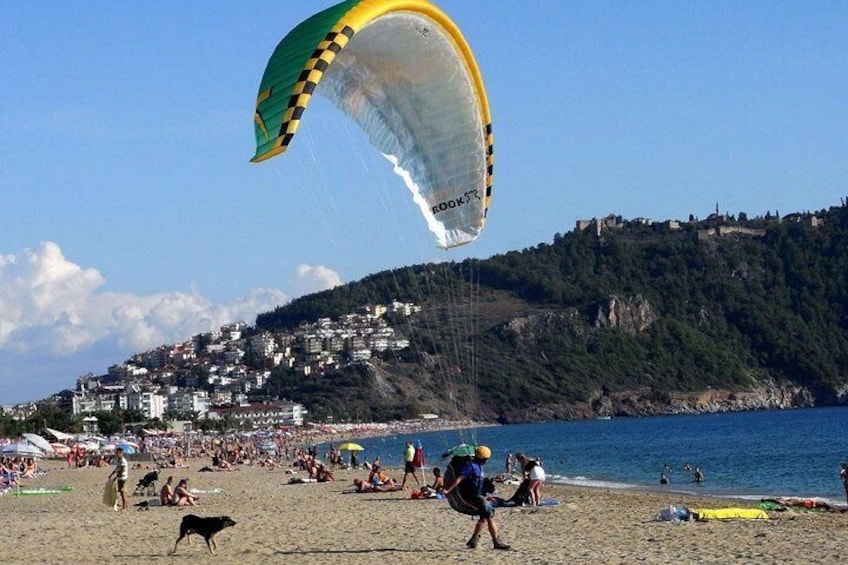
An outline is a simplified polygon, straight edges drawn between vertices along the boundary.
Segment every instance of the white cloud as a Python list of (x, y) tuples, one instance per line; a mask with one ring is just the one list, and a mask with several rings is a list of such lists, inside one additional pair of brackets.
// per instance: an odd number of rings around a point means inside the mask
[[(271, 288), (258, 288), (228, 304), (215, 304), (195, 292), (170, 292), (147, 295), (99, 291), (106, 281), (97, 269), (82, 267), (66, 259), (57, 243), (46, 242), (34, 249), (27, 249), (17, 255), (0, 255), (0, 404), (37, 399), (66, 388), (73, 388), (78, 375), (87, 372), (105, 372), (108, 365), (122, 361), (131, 354), (164, 344), (175, 343), (234, 321), (253, 323), (256, 315), (289, 301), (291, 296), (283, 291)], [(343, 283), (338, 274), (326, 267), (302, 265), (296, 269), (295, 280), (298, 294), (326, 289)]]
[(326, 290), (344, 284), (338, 273), (331, 269), (321, 265), (313, 266), (305, 264), (301, 264), (296, 267), (296, 277), (294, 281), (294, 285), (297, 295), (303, 295)]

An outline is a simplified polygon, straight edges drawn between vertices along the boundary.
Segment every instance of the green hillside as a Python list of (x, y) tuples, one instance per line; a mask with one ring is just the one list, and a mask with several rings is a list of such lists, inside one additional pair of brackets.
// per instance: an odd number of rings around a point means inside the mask
[(743, 399), (760, 407), (842, 404), (848, 356), (848, 287), (848, 208), (841, 206), (811, 214), (746, 219), (716, 215), (675, 225), (607, 219), (599, 234), (595, 228), (555, 236), (553, 242), (479, 261), (409, 267), (376, 274), (357, 282), (300, 299), (257, 318), (258, 329), (294, 328), (301, 322), (342, 315), (365, 304), (404, 300), (422, 305), (422, 312), (396, 323), (413, 344), (405, 354), (371, 361), (341, 374), (301, 379), (278, 370), (267, 391), (307, 403), (314, 416), (364, 420), (414, 416), (425, 411), (515, 421), (668, 412), (722, 399), (729, 407)]

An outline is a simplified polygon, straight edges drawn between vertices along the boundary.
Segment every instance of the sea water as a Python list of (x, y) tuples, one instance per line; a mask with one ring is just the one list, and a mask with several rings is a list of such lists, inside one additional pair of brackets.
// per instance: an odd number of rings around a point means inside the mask
[[(445, 464), (440, 454), (459, 443), (480, 443), (491, 447), (493, 455), (485, 470), (490, 475), (504, 472), (507, 454), (519, 452), (541, 459), (550, 482), (608, 488), (647, 489), (737, 497), (747, 499), (782, 497), (814, 498), (837, 504), (845, 504), (845, 494), (839, 475), (841, 464), (848, 460), (848, 407), (649, 417), (511, 425), (365, 439), (359, 442), (365, 449), (358, 459), (366, 462), (378, 454), (386, 465), (399, 466), (405, 441), (421, 442), (427, 456), (427, 469)], [(693, 482), (694, 467), (699, 467), (705, 477), (704, 483)], [(660, 473), (667, 465), (669, 485), (659, 486)]]

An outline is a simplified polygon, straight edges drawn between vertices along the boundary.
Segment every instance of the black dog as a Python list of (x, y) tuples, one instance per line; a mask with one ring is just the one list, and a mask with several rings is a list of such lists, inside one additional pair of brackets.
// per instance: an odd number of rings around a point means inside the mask
[(198, 516), (189, 514), (183, 517), (180, 527), (180, 532), (172, 553), (176, 553), (177, 546), (180, 541), (191, 534), (201, 535), (205, 540), (209, 549), (210, 553), (214, 555), (217, 545), (214, 539), (215, 535), (224, 529), (236, 525), (236, 522), (227, 516), (203, 518)]

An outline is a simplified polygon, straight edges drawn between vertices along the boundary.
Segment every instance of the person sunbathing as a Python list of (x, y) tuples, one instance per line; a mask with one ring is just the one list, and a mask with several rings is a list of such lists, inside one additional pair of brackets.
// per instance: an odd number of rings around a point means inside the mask
[(385, 488), (378, 488), (378, 490), (385, 491), (401, 490), (392, 479), (382, 472), (382, 471), (378, 464), (377, 466), (372, 466), (371, 472), (369, 473), (368, 482), (376, 487), (387, 487)]
[(359, 493), (374, 492), (374, 485), (371, 483), (358, 478), (354, 478), (353, 481), (355, 492)]
[(324, 482), (335, 481), (335, 479), (332, 470), (331, 470), (322, 464), (319, 464), (317, 470), (317, 476), (316, 478), (318, 482)]
[(370, 467), (367, 482), (372, 484), (376, 484), (379, 480), (380, 467), (378, 463), (376, 463), (376, 458), (375, 461)]
[(355, 492), (360, 493), (383, 492), (389, 492), (402, 490), (400, 486), (396, 485), (390, 479), (391, 485), (387, 484), (376, 485), (358, 478), (353, 480), (353, 484), (355, 489)]
[(169, 476), (160, 491), (160, 504), (163, 506), (172, 506), (177, 504), (177, 498), (173, 486), (174, 476)]
[(212, 456), (212, 466), (215, 470), (230, 471), (234, 469), (232, 465), (223, 457), (221, 453), (217, 452)]
[(781, 505), (785, 507), (794, 507), (810, 509), (821, 509), (831, 511), (837, 511), (842, 512), (841, 509), (836, 508), (824, 501), (812, 499), (786, 498), (774, 498), (772, 499), (761, 499), (762, 502), (773, 502)]
[(200, 498), (188, 491), (186, 479), (181, 479), (178, 484), (175, 490), (175, 495), (177, 499), (176, 506), (195, 506), (197, 502)]
[(443, 493), (444, 489), (444, 480), (439, 467), (434, 467), (432, 471), (434, 478), (432, 485), (425, 485), (420, 488), (421, 496), (429, 498), (430, 497), (435, 497), (439, 494)]
[(35, 478), (37, 468), (33, 458), (27, 458), (22, 467), (21, 478)]

